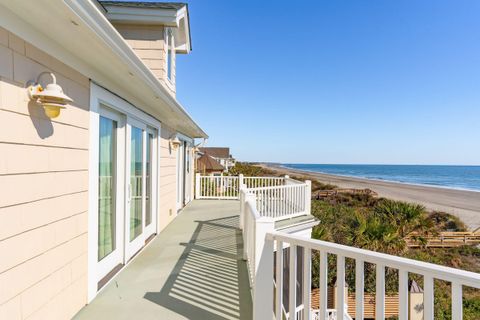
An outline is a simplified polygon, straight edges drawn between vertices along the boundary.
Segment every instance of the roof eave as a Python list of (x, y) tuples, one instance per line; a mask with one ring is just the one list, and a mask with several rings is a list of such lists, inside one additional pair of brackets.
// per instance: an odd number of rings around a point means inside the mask
[(197, 132), (194, 136), (186, 132), (182, 132), (194, 138), (208, 138), (208, 136), (194, 120), (177, 100), (172, 97), (165, 87), (161, 84), (153, 73), (142, 61), (110, 22), (97, 7), (93, 2), (87, 1), (64, 0), (72, 9), (76, 8), (75, 13), (98, 34), (102, 35), (103, 40), (114, 50), (121, 56), (125, 58), (125, 62), (135, 71), (136, 75), (144, 79), (145, 83), (149, 84), (155, 92), (172, 106), (174, 110), (182, 114), (190, 122)]

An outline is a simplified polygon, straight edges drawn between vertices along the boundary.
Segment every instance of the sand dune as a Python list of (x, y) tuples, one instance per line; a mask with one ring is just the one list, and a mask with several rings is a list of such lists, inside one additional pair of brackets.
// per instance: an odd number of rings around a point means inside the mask
[(437, 210), (447, 212), (457, 216), (472, 230), (480, 228), (480, 192), (458, 190), (452, 189), (413, 185), (409, 184), (381, 181), (359, 178), (339, 176), (327, 174), (309, 172), (271, 165), (261, 165), (281, 173), (293, 175), (296, 173), (308, 176), (312, 179), (316, 179), (321, 182), (333, 184), (343, 188), (368, 188), (373, 190), (381, 196), (393, 199), (418, 203), (423, 205), (430, 210)]

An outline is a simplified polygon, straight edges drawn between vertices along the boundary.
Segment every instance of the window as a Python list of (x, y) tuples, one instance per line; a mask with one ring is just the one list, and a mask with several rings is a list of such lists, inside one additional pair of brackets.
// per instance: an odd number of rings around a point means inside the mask
[(166, 35), (167, 53), (166, 61), (167, 65), (167, 78), (172, 81), (173, 55), (173, 40), (174, 42), (173, 35), (171, 29), (167, 29)]

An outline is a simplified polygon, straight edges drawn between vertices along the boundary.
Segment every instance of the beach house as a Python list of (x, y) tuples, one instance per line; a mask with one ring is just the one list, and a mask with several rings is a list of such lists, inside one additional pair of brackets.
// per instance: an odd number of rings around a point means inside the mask
[[(0, 1), (0, 319), (305, 319), (364, 319), (364, 264), (376, 265), (375, 315), (378, 320), (385, 317), (385, 268), (398, 270), (399, 319), (407, 320), (409, 315), (408, 275), (414, 273), (422, 277), (424, 319), (433, 319), (434, 280), (451, 282), (453, 319), (462, 320), (462, 291), (464, 287), (480, 288), (480, 275), (464, 271), (311, 239), (311, 229), (321, 222), (310, 215), (311, 182), (282, 177), (206, 176), (194, 172), (194, 139), (205, 139), (208, 135), (191, 117), (176, 98), (176, 54), (187, 54), (192, 50), (188, 6), (181, 3), (80, 0), (20, 1)], [(345, 277), (355, 274), (355, 312), (349, 312), (344, 290), (335, 290), (335, 305), (327, 304), (328, 256), (336, 258), (337, 288), (345, 288)], [(355, 271), (345, 268), (345, 259), (355, 260)], [(318, 277), (318, 290), (312, 295), (312, 281)], [(319, 270), (312, 268), (312, 258), (319, 260)]]
[(217, 161), (224, 167), (226, 172), (235, 165), (236, 162), (230, 152), (230, 148), (226, 147), (200, 147), (199, 149), (199, 153), (203, 154), (207, 154), (211, 157)]

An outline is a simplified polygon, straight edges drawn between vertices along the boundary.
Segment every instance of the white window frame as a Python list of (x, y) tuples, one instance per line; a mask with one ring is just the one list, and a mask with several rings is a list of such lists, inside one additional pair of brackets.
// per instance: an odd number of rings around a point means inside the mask
[[(175, 55), (174, 51), (175, 47), (174, 38), (173, 32), (171, 28), (166, 28), (165, 31), (165, 45), (166, 49), (165, 68), (165, 74), (166, 74), (165, 78), (173, 85), (173, 67), (174, 55)], [(170, 73), (169, 75), (169, 71), (170, 69)]]
[[(140, 110), (121, 98), (91, 81), (90, 86), (90, 121), (89, 136), (90, 140), (89, 147), (89, 196), (88, 219), (88, 302), (90, 302), (106, 287), (108, 283), (103, 286), (101, 290), (97, 290), (97, 286), (98, 280), (96, 276), (98, 257), (98, 218), (98, 168), (99, 146), (98, 136), (99, 132), (99, 121), (100, 111), (103, 105), (123, 115), (128, 119), (131, 118), (143, 122), (148, 126), (157, 130), (156, 149), (160, 151), (161, 131), (161, 122)], [(157, 189), (160, 184), (160, 159), (158, 159), (155, 170), (156, 170), (155, 184)], [(155, 212), (159, 213), (160, 201), (159, 197), (155, 204)], [(160, 218), (157, 214), (156, 224), (155, 228), (157, 233)], [(125, 266), (136, 258), (136, 256), (129, 261), (124, 261)], [(109, 282), (116, 277), (114, 276)]]

